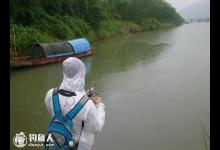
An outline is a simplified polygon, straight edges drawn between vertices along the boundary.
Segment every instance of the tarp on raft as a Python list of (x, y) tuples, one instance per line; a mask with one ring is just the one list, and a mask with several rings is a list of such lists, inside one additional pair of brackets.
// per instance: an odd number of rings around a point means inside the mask
[(86, 39), (82, 38), (81, 39), (69, 40), (71, 41), (64, 42), (46, 43), (39, 43), (33, 46), (32, 49), (32, 53), (31, 55), (33, 59), (45, 58), (58, 57), (63, 56), (80, 53), (83, 52), (88, 51), (91, 49), (90, 44)]
[(33, 59), (46, 58), (55, 57), (59, 56), (72, 54), (74, 53), (73, 49), (69, 43), (67, 42), (57, 42), (55, 43), (39, 43), (33, 46), (32, 50), (32, 54), (31, 55)]
[(76, 54), (79, 53), (87, 51), (91, 49), (91, 47), (89, 41), (84, 38), (79, 38), (81, 39), (78, 39), (67, 41), (74, 49), (74, 51)]

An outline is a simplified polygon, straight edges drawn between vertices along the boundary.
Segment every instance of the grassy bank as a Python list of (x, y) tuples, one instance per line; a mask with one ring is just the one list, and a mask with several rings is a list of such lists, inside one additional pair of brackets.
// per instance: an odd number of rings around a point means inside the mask
[[(10, 46), (11, 50), (10, 53), (12, 57), (26, 56), (30, 54), (31, 47), (36, 43), (53, 42), (65, 41), (68, 40), (83, 37), (87, 38), (91, 42), (101, 40), (124, 34), (131, 33), (156, 30), (164, 28), (176, 26), (172, 23), (162, 23), (156, 20), (150, 19), (151, 20), (146, 20), (143, 24), (139, 24), (128, 21), (116, 20), (106, 20), (102, 21), (99, 29), (95, 31), (91, 29), (89, 25), (78, 18), (72, 18), (64, 17), (63, 22), (57, 21), (59, 20), (54, 20), (54, 22), (50, 24), (43, 24), (40, 26), (24, 26), (20, 24), (11, 24), (10, 39)], [(48, 34), (47, 30), (51, 31)], [(47, 29), (51, 27), (51, 30)]]

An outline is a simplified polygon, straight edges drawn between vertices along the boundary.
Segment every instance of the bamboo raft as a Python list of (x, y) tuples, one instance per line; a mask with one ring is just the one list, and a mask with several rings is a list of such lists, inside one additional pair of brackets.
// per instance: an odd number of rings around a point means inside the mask
[(95, 49), (96, 48), (91, 48), (90, 44), (86, 39), (82, 38), (80, 39), (76, 39), (65, 42), (47, 43), (41, 43), (35, 44), (32, 48), (31, 56), (21, 57), (17, 58), (13, 58), (10, 60), (10, 64), (11, 68), (18, 68), (36, 66), (44, 65), (49, 64), (62, 62), (64, 60), (69, 57), (75, 57), (79, 58), (84, 57), (91, 55)]
[(31, 56), (22, 57), (18, 58), (14, 58), (10, 60), (10, 64), (11, 68), (19, 68), (26, 67), (37, 66), (49, 64), (61, 62), (67, 58), (70, 57), (75, 57), (79, 58), (84, 57), (91, 55), (92, 55), (92, 54), (95, 49), (94, 47), (93, 49), (92, 49), (88, 51), (76, 54), (69, 55), (57, 57), (49, 58), (33, 59), (32, 60)]

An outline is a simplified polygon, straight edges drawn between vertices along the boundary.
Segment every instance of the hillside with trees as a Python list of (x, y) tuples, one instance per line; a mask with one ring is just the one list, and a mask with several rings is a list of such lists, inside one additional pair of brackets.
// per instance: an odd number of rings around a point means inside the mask
[(10, 0), (10, 55), (22, 56), (29, 55), (31, 46), (36, 43), (61, 41), (83, 37), (84, 37), (92, 41), (103, 39), (115, 36), (119, 34), (125, 34), (129, 32), (133, 32), (155, 30), (168, 26), (175, 26), (179, 25), (184, 21), (172, 6), (163, 0)]

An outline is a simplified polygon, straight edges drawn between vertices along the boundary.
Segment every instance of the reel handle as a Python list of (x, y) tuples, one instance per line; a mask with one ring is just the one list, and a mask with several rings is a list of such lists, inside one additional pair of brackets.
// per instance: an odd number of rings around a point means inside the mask
[(86, 93), (88, 97), (93, 97), (99, 94), (95, 92), (95, 84), (96, 86), (95, 82), (92, 87), (88, 90), (87, 89)]

